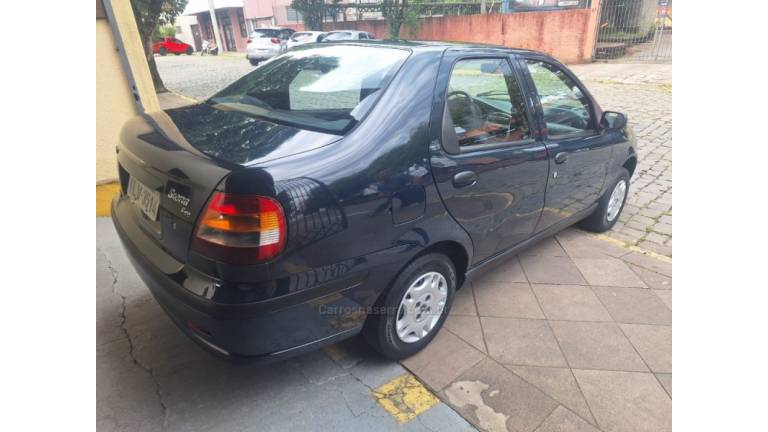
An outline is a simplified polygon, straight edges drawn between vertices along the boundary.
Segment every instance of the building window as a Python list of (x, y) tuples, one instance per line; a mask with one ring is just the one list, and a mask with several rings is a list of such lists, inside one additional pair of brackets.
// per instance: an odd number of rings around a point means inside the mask
[(299, 12), (294, 9), (290, 7), (286, 7), (287, 21), (290, 22), (300, 22), (301, 20), (301, 16)]
[(249, 35), (248, 34), (246, 27), (243, 11), (242, 9), (237, 9), (237, 17), (240, 29), (241, 36), (245, 38)]

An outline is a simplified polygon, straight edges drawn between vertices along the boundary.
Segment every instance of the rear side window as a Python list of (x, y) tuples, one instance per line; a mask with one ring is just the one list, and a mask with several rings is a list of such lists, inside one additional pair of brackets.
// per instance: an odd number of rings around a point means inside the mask
[(452, 71), (446, 96), (448, 112), (460, 147), (488, 144), (495, 144), (523, 140), (531, 137), (522, 93), (507, 60), (496, 58), (462, 60), (456, 63)]
[(254, 116), (302, 128), (338, 134), (343, 134), (364, 116), (379, 97), (383, 89), (408, 56), (410, 51), (402, 49), (343, 45), (320, 47), (289, 52), (264, 64), (211, 98), (208, 102), (223, 109), (235, 110)]
[(333, 32), (335, 33), (330, 33), (326, 36), (325, 40), (334, 41), (344, 40), (348, 40), (352, 38), (352, 34), (348, 32)]
[(588, 99), (577, 84), (563, 71), (557, 66), (537, 60), (526, 59), (526, 63), (540, 100), (544, 117), (549, 135), (565, 135), (573, 133), (578, 133), (594, 129), (595, 125)]
[(292, 41), (297, 42), (307, 40), (311, 37), (311, 33), (295, 33), (291, 38)]

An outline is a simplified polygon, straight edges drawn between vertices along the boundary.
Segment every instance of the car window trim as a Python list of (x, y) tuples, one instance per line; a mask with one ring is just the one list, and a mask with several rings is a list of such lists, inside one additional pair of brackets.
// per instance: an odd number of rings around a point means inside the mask
[[(479, 144), (467, 146), (462, 146), (458, 145), (458, 151), (452, 151), (446, 148), (445, 143), (445, 134), (449, 132), (445, 130), (446, 117), (445, 112), (448, 108), (447, 93), (450, 78), (457, 63), (464, 60), (483, 59), (497, 59), (506, 61), (512, 73), (513, 78), (519, 87), (522, 95), (525, 96), (525, 89), (521, 78), (516, 70), (517, 69), (509, 53), (485, 53), (481, 54), (474, 54), (458, 55), (452, 60), (448, 74), (448, 80), (446, 83), (446, 88), (442, 90), (443, 94), (443, 118), (441, 128), (441, 144), (444, 150), (450, 154), (467, 154), (481, 151), (496, 150), (528, 145), (537, 141), (535, 136), (526, 139), (486, 144)], [(524, 96), (523, 103), (528, 123), (529, 133), (533, 136), (533, 120), (531, 110)], [(512, 96), (507, 88), (510, 101), (512, 100)], [(455, 130), (450, 131), (455, 137)], [(457, 135), (455, 140), (458, 141)]]
[[(520, 63), (530, 83), (530, 89), (537, 105), (536, 110), (538, 119), (542, 129), (547, 132), (542, 136), (546, 140), (563, 140), (579, 138), (586, 138), (600, 135), (601, 131), (598, 124), (596, 107), (593, 104), (591, 95), (581, 81), (569, 70), (563, 65), (558, 64), (549, 59), (534, 55), (523, 55), (519, 57)], [(586, 98), (588, 105), (593, 127), (583, 131), (556, 135), (551, 134), (544, 118), (543, 108), (541, 102), (540, 96), (527, 65), (526, 60), (536, 61), (548, 64), (556, 68), (561, 71), (573, 81)]]

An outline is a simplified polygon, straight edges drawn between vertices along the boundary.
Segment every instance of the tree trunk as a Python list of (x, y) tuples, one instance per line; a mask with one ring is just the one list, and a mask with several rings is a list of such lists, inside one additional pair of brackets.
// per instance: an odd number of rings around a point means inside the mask
[(164, 0), (150, 0), (147, 6), (146, 14), (142, 15), (135, 4), (132, 4), (139, 32), (141, 37), (146, 58), (155, 89), (156, 93), (166, 92), (167, 90), (158, 72), (153, 53), (152, 54), (153, 35), (158, 23)]
[(157, 68), (153, 52), (152, 51), (152, 36), (150, 35), (146, 40), (144, 45), (146, 57), (149, 69), (155, 88), (156, 93), (161, 93), (169, 91), (165, 88), (164, 83), (157, 69)]

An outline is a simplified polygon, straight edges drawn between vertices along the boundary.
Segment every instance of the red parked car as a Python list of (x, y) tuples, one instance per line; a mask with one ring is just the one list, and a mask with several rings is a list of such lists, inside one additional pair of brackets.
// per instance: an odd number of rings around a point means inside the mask
[(166, 37), (162, 40), (153, 44), (152, 49), (155, 54), (165, 55), (168, 53), (172, 53), (178, 55), (184, 53), (188, 55), (193, 54), (194, 50), (192, 46), (181, 41), (173, 37)]

